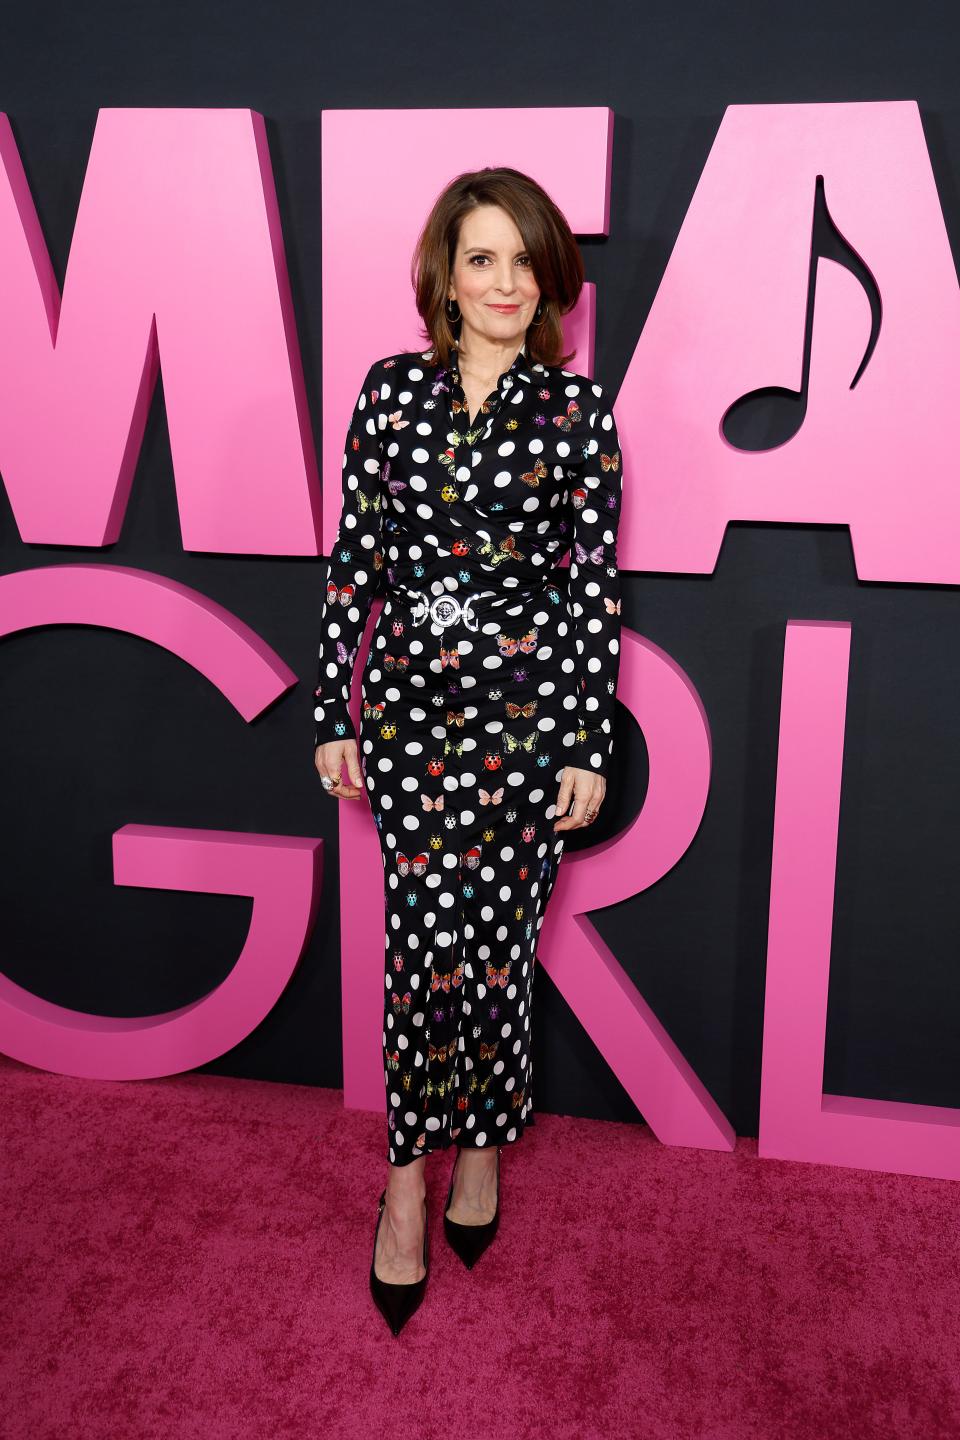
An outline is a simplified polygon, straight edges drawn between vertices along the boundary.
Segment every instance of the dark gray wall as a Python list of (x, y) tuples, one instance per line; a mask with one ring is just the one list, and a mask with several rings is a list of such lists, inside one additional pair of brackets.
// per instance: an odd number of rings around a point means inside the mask
[[(6, 10), (0, 58), (0, 105), (10, 117), (61, 286), (97, 110), (107, 106), (248, 106), (266, 115), (317, 445), (321, 397), (319, 115), (324, 107), (609, 104), (616, 114), (611, 236), (582, 244), (599, 296), (597, 378), (617, 390), (727, 103), (917, 99), (955, 252), (959, 229), (958, 11), (944, 4), (569, 4), (456, 6), (269, 4), (94, 4)], [(715, 765), (707, 814), (688, 856), (650, 892), (595, 916), (600, 929), (740, 1134), (756, 1134), (771, 832), (783, 629), (787, 617), (849, 618), (854, 623), (825, 1085), (832, 1092), (959, 1106), (960, 965), (957, 961), (957, 798), (960, 794), (960, 596), (951, 588), (858, 583), (845, 528), (734, 524), (713, 577), (624, 576), (624, 621), (665, 647), (692, 677), (709, 711)], [(22, 545), (0, 489), (2, 571), (92, 557), (162, 572), (209, 594), (267, 637), (304, 682), (251, 726), (180, 661), (138, 640), (94, 629), (46, 627), (0, 645), (0, 772), (5, 813), (0, 888), (5, 973), (49, 999), (106, 1014), (156, 1013), (204, 993), (229, 970), (247, 928), (248, 901), (113, 888), (110, 834), (127, 821), (325, 836), (329, 847), (326, 891), (311, 948), (275, 1010), (249, 1039), (209, 1068), (223, 1073), (338, 1086), (341, 1082), (336, 813), (313, 774), (310, 705), (322, 562), (182, 553), (161, 384), (155, 399), (121, 540), (103, 553)], [(535, 1007), (537, 1108), (621, 1119), (637, 1114), (541, 969)], [(642, 736), (620, 709), (619, 769), (606, 810), (606, 830), (619, 827), (642, 804), (647, 766)], [(386, 128), (383, 167), (415, 166), (417, 156), (392, 152)]]

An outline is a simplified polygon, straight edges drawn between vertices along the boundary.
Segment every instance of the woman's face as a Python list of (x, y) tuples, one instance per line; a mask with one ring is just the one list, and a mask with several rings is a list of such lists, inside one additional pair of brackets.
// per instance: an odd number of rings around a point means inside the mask
[(463, 319), (461, 341), (472, 334), (502, 345), (521, 344), (535, 313), (540, 293), (522, 237), (511, 217), (498, 205), (480, 205), (470, 211), (461, 223), (448, 294), (458, 303)]

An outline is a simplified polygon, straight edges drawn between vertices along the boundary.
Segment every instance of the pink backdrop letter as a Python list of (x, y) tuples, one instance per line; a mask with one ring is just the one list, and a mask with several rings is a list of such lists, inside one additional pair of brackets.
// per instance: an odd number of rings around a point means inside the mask
[[(440, 191), (459, 173), (492, 165), (509, 165), (533, 175), (562, 209), (577, 235), (607, 234), (609, 226), (613, 115), (606, 106), (520, 109), (329, 110), (322, 116), (323, 411), (324, 551), (333, 544), (340, 510), (343, 443), (349, 417), (365, 374), (374, 359), (403, 350), (426, 350), (410, 282), (410, 260), (420, 228)], [(570, 367), (590, 377), (593, 372), (594, 286), (586, 284), (578, 307), (564, 320), (568, 348), (578, 348)], [(385, 166), (382, 161), (384, 132), (397, 153), (418, 156), (415, 167)], [(389, 216), (389, 244), (384, 238)]]
[[(269, 1013), (292, 974), (313, 927), (320, 893), (322, 841), (313, 838), (126, 824), (112, 837), (117, 884), (251, 896), (253, 909), (247, 941), (228, 977), (203, 998), (165, 1014), (120, 1018), (82, 1013), (41, 999), (0, 973), (0, 1049), (20, 1061), (55, 1072), (91, 1078), (132, 1079), (172, 1074), (202, 1065), (239, 1043)], [(94, 625), (138, 635), (173, 652), (204, 675), (248, 721), (296, 682), (296, 676), (264, 641), (223, 608), (176, 581), (126, 567), (90, 564), (40, 567), (0, 578), (0, 636), (50, 624)]]
[(309, 419), (263, 117), (246, 110), (106, 109), (98, 117), (69, 256), (62, 302), (8, 119), (0, 114), (0, 441), (0, 468), (23, 541), (39, 545), (104, 546), (118, 539), (160, 363), (185, 550), (242, 554), (316, 554), (320, 501)]
[(823, 1069), (848, 670), (851, 628), (848, 621), (790, 621), (786, 629), (772, 865), (758, 1154), (764, 1156), (960, 1180), (960, 1111), (953, 1108), (823, 1094)]
[[(960, 584), (960, 489), (956, 482), (960, 379), (960, 293), (917, 105), (904, 102), (733, 106), (726, 110), (618, 398), (625, 471), (643, 501), (626, 512), (621, 562), (625, 569), (711, 573), (730, 519), (849, 524), (858, 577), (875, 580)], [(816, 177), (823, 176), (825, 201), (835, 227), (867, 267), (879, 291), (882, 312), (873, 350), (870, 291), (842, 262), (818, 260), (807, 407), (795, 436), (763, 453), (735, 449), (720, 429), (729, 406), (752, 391), (772, 386), (799, 392)], [(854, 389), (850, 386), (864, 357), (869, 357)]]

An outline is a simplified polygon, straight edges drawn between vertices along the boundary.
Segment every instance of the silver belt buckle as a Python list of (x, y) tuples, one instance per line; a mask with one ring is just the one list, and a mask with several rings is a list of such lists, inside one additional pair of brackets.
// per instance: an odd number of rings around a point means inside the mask
[(444, 593), (436, 596), (429, 602), (421, 592), (413, 592), (412, 597), (417, 600), (411, 623), (417, 626), (424, 624), (428, 617), (440, 628), (446, 628), (451, 625), (462, 622), (467, 629), (475, 632), (479, 627), (479, 622), (473, 612), (473, 602), (479, 597), (476, 591), (461, 602), (453, 595)]

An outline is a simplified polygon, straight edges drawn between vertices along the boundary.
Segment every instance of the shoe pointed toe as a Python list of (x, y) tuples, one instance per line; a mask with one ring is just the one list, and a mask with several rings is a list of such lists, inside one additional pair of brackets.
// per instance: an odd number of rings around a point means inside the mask
[(454, 1173), (452, 1172), (443, 1218), (445, 1235), (450, 1246), (467, 1267), (471, 1270), (497, 1234), (500, 1216), (500, 1152), (498, 1146), (497, 1155), (497, 1208), (490, 1221), (480, 1225), (464, 1225), (450, 1220), (446, 1213), (450, 1206), (454, 1187)]
[(468, 1268), (472, 1269), (476, 1262), (487, 1248), (493, 1239), (496, 1232), (496, 1221), (490, 1221), (489, 1225), (477, 1226), (467, 1226), (458, 1224), (444, 1217), (446, 1238), (451, 1247)]
[(419, 1307), (424, 1297), (429, 1270), (429, 1219), (425, 1218), (423, 1261), (426, 1273), (417, 1281), (405, 1284), (383, 1281), (376, 1275), (375, 1264), (377, 1238), (386, 1202), (386, 1191), (380, 1196), (369, 1278), (370, 1291), (379, 1310), (396, 1336)]
[(381, 1313), (396, 1336), (419, 1307), (425, 1293), (425, 1279), (410, 1284), (400, 1285), (382, 1281), (373, 1273), (371, 1277), (371, 1287), (374, 1299)]

